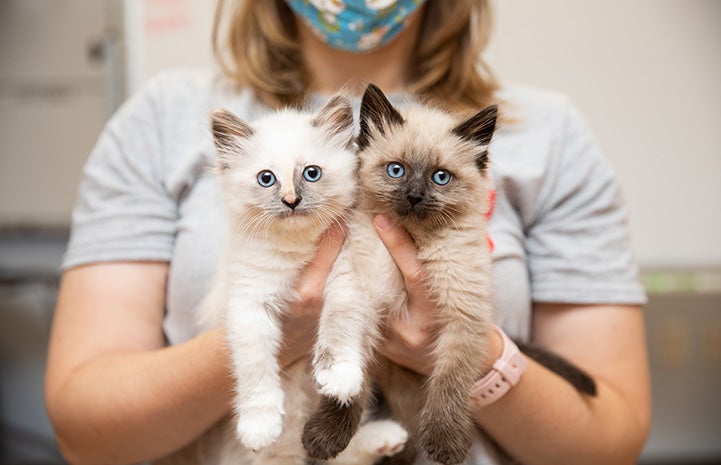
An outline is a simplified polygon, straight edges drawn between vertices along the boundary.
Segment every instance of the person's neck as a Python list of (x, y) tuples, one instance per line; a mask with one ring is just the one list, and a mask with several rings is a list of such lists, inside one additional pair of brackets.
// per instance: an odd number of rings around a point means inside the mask
[(404, 91), (407, 80), (409, 65), (420, 29), (422, 14), (415, 14), (409, 25), (403, 30), (388, 44), (378, 49), (363, 53), (350, 52), (331, 47), (314, 34), (303, 21), (298, 21), (299, 37), (301, 44), (305, 66), (309, 70), (311, 91), (323, 94), (331, 94), (343, 87), (355, 94), (361, 95), (366, 84), (373, 83), (389, 94)]

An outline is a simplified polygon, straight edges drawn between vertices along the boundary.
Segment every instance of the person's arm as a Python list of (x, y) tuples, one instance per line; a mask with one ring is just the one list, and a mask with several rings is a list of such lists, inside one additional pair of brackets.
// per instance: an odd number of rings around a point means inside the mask
[[(62, 453), (73, 465), (133, 463), (150, 460), (166, 455), (189, 443), (228, 412), (232, 391), (225, 335), (222, 328), (204, 333), (182, 344), (165, 348), (162, 325), (168, 264), (156, 262), (100, 263), (65, 271), (61, 284), (51, 338), (45, 387), (47, 408)], [(342, 232), (334, 232), (319, 250), (315, 260), (305, 269), (297, 288), (300, 298), (291, 315), (284, 323), (284, 348), (278, 359), (284, 367), (307, 352), (311, 348), (325, 280), (343, 240)]]
[[(519, 383), (497, 402), (474, 412), (477, 423), (515, 459), (523, 465), (604, 464), (635, 464), (648, 434), (650, 418), (650, 397), (642, 310), (635, 306), (568, 305), (536, 304), (534, 314), (533, 342), (567, 358), (594, 377), (598, 385), (598, 397), (592, 398), (584, 397), (562, 378), (531, 360)], [(433, 314), (422, 284), (422, 266), (417, 259), (414, 245), (403, 229), (394, 226), (382, 228), (376, 220), (377, 230), (405, 277), (412, 317), (407, 320), (393, 322), (382, 350), (391, 360), (410, 369), (426, 375), (432, 371), (433, 360), (427, 355), (433, 339)], [(492, 331), (488, 359), (479, 362), (486, 370), (500, 354), (500, 340)]]
[(227, 374), (222, 330), (211, 331), (180, 345), (164, 348), (162, 325), (168, 264), (135, 262), (98, 264), (70, 269), (63, 275), (53, 324), (46, 377), (46, 405), (60, 448), (67, 460), (76, 465), (99, 463), (129, 463), (155, 458), (180, 447), (191, 440), (220, 418), (227, 410), (231, 381)]
[(596, 380), (599, 395), (592, 397), (582, 396), (566, 381), (531, 360), (519, 383), (497, 402), (477, 410), (475, 416), (480, 426), (517, 460), (523, 464), (635, 464), (645, 443), (650, 421), (650, 392), (642, 309), (637, 306), (535, 304), (532, 341), (558, 354), (585, 370)]

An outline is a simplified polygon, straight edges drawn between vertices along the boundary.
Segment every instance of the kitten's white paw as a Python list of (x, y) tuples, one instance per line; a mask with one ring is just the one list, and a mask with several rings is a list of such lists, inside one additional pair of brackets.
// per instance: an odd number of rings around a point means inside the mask
[(390, 420), (381, 420), (379, 421), (373, 421), (362, 425), (357, 434), (356, 440), (361, 451), (365, 453), (380, 456), (392, 456), (403, 450), (408, 438), (408, 433), (401, 425), (394, 421)]
[(283, 416), (276, 408), (255, 408), (246, 411), (238, 417), (236, 428), (236, 433), (243, 446), (254, 451), (259, 451), (272, 445), (278, 438), (282, 432), (283, 422)]
[(363, 372), (361, 368), (357, 363), (347, 362), (337, 362), (327, 369), (321, 369), (316, 371), (315, 378), (320, 387), (320, 393), (324, 395), (332, 397), (343, 403), (347, 403), (361, 392), (363, 377)]

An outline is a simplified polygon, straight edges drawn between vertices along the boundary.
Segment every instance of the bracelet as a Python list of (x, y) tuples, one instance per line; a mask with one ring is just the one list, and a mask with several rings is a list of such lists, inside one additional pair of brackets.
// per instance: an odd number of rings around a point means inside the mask
[(501, 356), (495, 361), (490, 372), (476, 382), (472, 390), (471, 395), (476, 404), (481, 407), (486, 406), (496, 401), (508, 392), (509, 389), (517, 384), (527, 365), (527, 360), (521, 353), (517, 346), (505, 333), (500, 327), (494, 325), (495, 330), (499, 333), (503, 342), (503, 347)]

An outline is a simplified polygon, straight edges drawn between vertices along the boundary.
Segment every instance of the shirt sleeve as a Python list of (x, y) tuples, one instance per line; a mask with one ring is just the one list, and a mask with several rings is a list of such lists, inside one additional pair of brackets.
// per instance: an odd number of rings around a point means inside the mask
[(646, 297), (638, 276), (638, 268), (631, 246), (628, 227), (628, 212), (620, 189), (610, 165), (604, 157), (584, 120), (572, 106), (565, 105), (566, 114), (552, 151), (547, 181), (539, 196), (531, 221), (527, 228), (526, 251), (529, 263), (532, 299), (539, 302), (618, 304), (644, 304)]
[(157, 79), (150, 82), (137, 94), (126, 102), (107, 124), (86, 163), (73, 214), (70, 239), (62, 267), (66, 268), (94, 262), (132, 260), (147, 260), (168, 261), (171, 257), (178, 215), (176, 200), (166, 192), (163, 179), (165, 171), (160, 115), (157, 106), (161, 86)]

